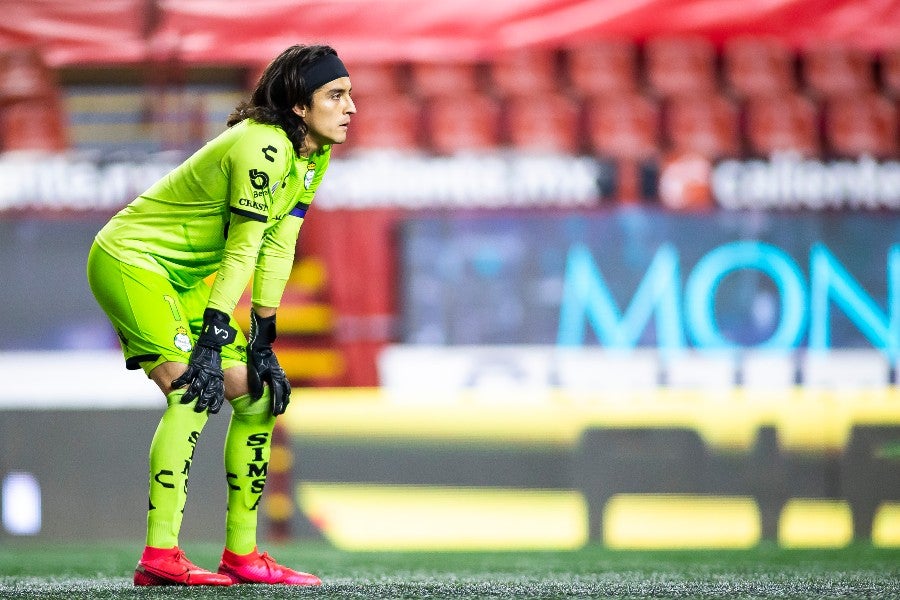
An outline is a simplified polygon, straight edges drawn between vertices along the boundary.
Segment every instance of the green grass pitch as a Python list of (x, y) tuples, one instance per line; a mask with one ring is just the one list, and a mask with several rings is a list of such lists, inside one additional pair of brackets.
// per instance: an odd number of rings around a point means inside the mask
[[(324, 586), (310, 589), (263, 586), (237, 586), (229, 588), (133, 588), (130, 578), (140, 549), (140, 543), (94, 543), (82, 546), (13, 541), (0, 542), (0, 598), (58, 599), (181, 598), (297, 598), (346, 599), (443, 598), (455, 600), (469, 598), (673, 598), (684, 599), (817, 598), (900, 598), (900, 549), (880, 549), (865, 545), (825, 550), (786, 550), (770, 544), (747, 550), (615, 551), (596, 546), (568, 552), (344, 552), (322, 542), (306, 542), (265, 547), (283, 563), (321, 575)], [(183, 544), (193, 561), (208, 568), (216, 565), (221, 548), (210, 544)]]

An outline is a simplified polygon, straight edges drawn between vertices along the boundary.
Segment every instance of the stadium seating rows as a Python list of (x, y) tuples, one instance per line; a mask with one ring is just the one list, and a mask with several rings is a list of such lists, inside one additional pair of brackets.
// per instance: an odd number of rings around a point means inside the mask
[[(878, 158), (894, 158), (898, 152), (897, 103), (900, 96), (900, 50), (877, 53), (828, 44), (795, 51), (776, 40), (763, 37), (737, 37), (718, 48), (704, 38), (659, 36), (641, 45), (625, 40), (606, 40), (564, 49), (525, 49), (512, 51), (488, 63), (419, 63), (408, 65), (352, 65), (360, 113), (355, 119), (353, 147), (427, 151), (440, 154), (495, 148), (601, 155), (613, 159), (659, 158), (671, 152), (699, 154), (708, 158), (766, 156), (785, 149), (809, 156), (850, 157), (868, 154)], [(385, 135), (387, 129), (401, 130)]]
[[(401, 151), (423, 151), (440, 155), (507, 148), (525, 151), (596, 155), (615, 160), (661, 159), (672, 153), (694, 153), (707, 158), (767, 156), (779, 150), (792, 150), (808, 156), (894, 158), (898, 153), (898, 100), (900, 96), (900, 47), (877, 53), (828, 44), (796, 50), (768, 37), (736, 37), (717, 47), (704, 38), (660, 36), (641, 44), (619, 38), (564, 48), (529, 48), (509, 52), (489, 62), (350, 64), (360, 113), (354, 118), (352, 151), (388, 148)], [(69, 87), (59, 85), (36, 51), (25, 49), (0, 55), (0, 130), (3, 150), (107, 147), (117, 139), (142, 138), (163, 149), (172, 147), (174, 131), (183, 137), (192, 122), (196, 136), (174, 144), (197, 143), (223, 123), (223, 113), (242, 90), (211, 86), (179, 90), (173, 102), (191, 100), (176, 111), (157, 111), (155, 116), (142, 86)], [(130, 96), (127, 110), (102, 109), (123, 95)], [(148, 135), (147, 112), (156, 128)], [(119, 137), (110, 133), (110, 125), (119, 125)]]

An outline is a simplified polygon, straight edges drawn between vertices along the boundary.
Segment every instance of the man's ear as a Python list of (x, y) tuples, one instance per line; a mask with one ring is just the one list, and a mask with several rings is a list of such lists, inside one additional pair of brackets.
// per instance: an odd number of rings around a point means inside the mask
[(292, 110), (296, 114), (302, 118), (305, 118), (306, 112), (306, 106), (302, 107), (298, 105), (295, 105)]

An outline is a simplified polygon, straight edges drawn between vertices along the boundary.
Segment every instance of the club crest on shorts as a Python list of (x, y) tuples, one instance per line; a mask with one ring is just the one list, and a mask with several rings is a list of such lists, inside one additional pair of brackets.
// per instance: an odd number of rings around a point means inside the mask
[(177, 327), (174, 339), (174, 346), (181, 351), (188, 352), (192, 350), (192, 344), (186, 329), (183, 327)]
[(315, 163), (309, 162), (307, 166), (307, 170), (304, 177), (304, 188), (308, 190), (312, 184), (315, 174)]

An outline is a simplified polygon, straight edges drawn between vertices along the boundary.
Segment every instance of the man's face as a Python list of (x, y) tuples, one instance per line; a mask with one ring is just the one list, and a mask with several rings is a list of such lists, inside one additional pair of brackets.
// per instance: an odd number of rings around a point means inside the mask
[(295, 107), (295, 111), (304, 121), (308, 127), (305, 148), (308, 152), (313, 152), (328, 144), (342, 144), (346, 139), (351, 116), (357, 111), (350, 95), (351, 89), (350, 77), (340, 77), (316, 89), (312, 98), (312, 107)]

